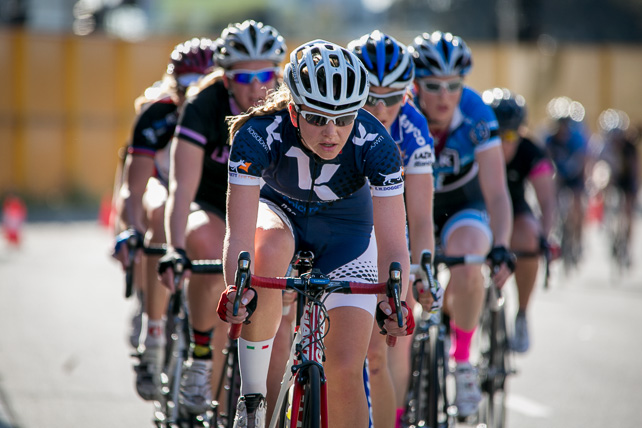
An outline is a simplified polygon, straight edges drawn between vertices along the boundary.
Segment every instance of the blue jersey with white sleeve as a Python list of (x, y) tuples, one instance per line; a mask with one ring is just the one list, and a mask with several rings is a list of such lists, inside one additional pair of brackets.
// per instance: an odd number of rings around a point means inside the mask
[(478, 165), (475, 159), (476, 154), (487, 149), (501, 145), (496, 117), (491, 107), (485, 104), (478, 93), (464, 86), (459, 105), (455, 110), (448, 133), (440, 139), (435, 135), (435, 144), (436, 160), (433, 168), (435, 179), (435, 213), (452, 212), (471, 204), (483, 208), (484, 203), (478, 178)]
[(404, 174), (408, 175), (415, 174), (429, 174), (433, 172), (433, 164), (435, 160), (433, 139), (429, 131), (427, 121), (421, 112), (412, 104), (412, 103), (408, 102), (401, 107), (399, 114), (390, 127), (390, 134), (400, 149), (404, 167)]

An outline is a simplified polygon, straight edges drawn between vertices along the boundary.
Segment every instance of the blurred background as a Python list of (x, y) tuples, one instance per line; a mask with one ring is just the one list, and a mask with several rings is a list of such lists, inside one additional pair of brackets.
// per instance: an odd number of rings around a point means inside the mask
[(172, 46), (194, 36), (216, 38), (229, 23), (252, 18), (275, 26), (284, 36), (290, 49), (314, 38), (324, 38), (340, 44), (378, 28), (409, 44), (420, 32), (449, 31), (464, 38), (473, 52), (474, 68), (467, 82), (478, 91), (501, 85), (524, 95), (529, 106), (529, 127), (541, 131), (547, 126), (546, 105), (553, 97), (567, 96), (585, 105), (585, 126), (595, 132), (599, 113), (610, 107), (627, 112), (634, 126), (642, 122), (642, 1), (638, 0), (179, 0), (0, 0), (0, 175), (0, 197), (14, 191), (32, 207), (52, 212), (71, 206), (95, 210), (111, 195), (119, 150), (126, 144), (134, 118), (133, 100), (164, 72)]

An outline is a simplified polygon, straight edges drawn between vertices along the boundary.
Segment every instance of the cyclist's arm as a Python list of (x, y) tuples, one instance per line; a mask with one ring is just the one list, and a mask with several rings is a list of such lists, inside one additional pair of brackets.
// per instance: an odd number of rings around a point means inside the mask
[(165, 215), (165, 226), (168, 246), (172, 248), (185, 248), (185, 241), (187, 221), (190, 211), (190, 205), (196, 194), (201, 177), (204, 151), (201, 147), (179, 138), (174, 138), (171, 143), (171, 155), (169, 185), (169, 192)]
[(510, 236), (512, 232), (512, 211), (510, 199), (507, 187), (505, 167), (501, 146), (497, 145), (477, 152), (476, 157), (479, 167), (479, 180), (484, 199), (490, 218), (490, 226), (493, 233), (494, 240), (493, 245), (509, 248)]
[(237, 266), (238, 255), (242, 251), (248, 251), (250, 254), (250, 260), (254, 260), (254, 242), (258, 211), (260, 186), (256, 185), (239, 185), (230, 183), (228, 186), (227, 205), (226, 231), (223, 256), (225, 285), (233, 285)]
[(419, 261), (421, 258), (421, 252), (425, 249), (429, 249), (434, 255), (434, 238), (433, 215), (433, 198), (434, 180), (432, 174), (407, 174), (405, 180), (405, 189), (407, 214), (411, 251), (412, 261)]
[(123, 182), (120, 193), (121, 195), (123, 206), (121, 213), (121, 221), (126, 225), (142, 233), (146, 230), (144, 219), (145, 215), (142, 200), (149, 178), (153, 175), (154, 169), (154, 163), (153, 158), (143, 155), (129, 154), (126, 158), (123, 174)]
[(533, 186), (542, 213), (541, 220), (543, 236), (548, 237), (552, 229), (555, 220), (556, 200), (556, 188), (553, 176), (553, 170), (551, 166), (548, 170), (540, 172), (528, 178)]
[[(405, 220), (406, 218), (404, 204), (403, 195), (397, 195), (395, 196), (377, 196), (373, 197), (373, 209), (374, 223), (378, 252), (378, 261), (379, 281), (384, 282), (388, 280), (388, 271), (391, 262), (399, 262), (402, 267), (402, 278), (401, 285), (408, 284), (409, 278), (410, 263), (405, 234)], [(405, 300), (405, 295), (408, 287), (402, 286), (401, 300)], [(387, 300), (386, 296), (379, 296), (379, 301), (383, 300)]]

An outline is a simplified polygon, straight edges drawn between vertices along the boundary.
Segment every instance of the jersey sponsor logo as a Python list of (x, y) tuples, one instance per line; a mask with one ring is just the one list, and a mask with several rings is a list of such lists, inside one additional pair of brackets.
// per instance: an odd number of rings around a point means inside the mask
[(291, 147), (286, 154), (287, 157), (293, 158), (297, 160), (298, 183), (299, 188), (305, 190), (309, 190), (313, 189), (318, 198), (324, 201), (338, 200), (338, 196), (325, 184), (329, 182), (340, 166), (339, 164), (323, 164), (321, 167), (321, 172), (317, 178), (313, 180), (310, 169), (310, 158), (300, 149), (295, 147)]
[(283, 117), (281, 116), (275, 116), (274, 121), (266, 128), (267, 134), (268, 132), (267, 143), (268, 149), (270, 149), (273, 141), (277, 141), (281, 142), (282, 141), (280, 133), (275, 132), (279, 127), (279, 126), (282, 121)]
[(384, 191), (385, 192), (389, 192), (397, 190), (403, 187), (403, 183), (399, 183), (391, 186), (371, 186), (375, 189), (373, 190), (380, 192)]
[(403, 170), (401, 169), (398, 171), (390, 174), (386, 174), (380, 173), (378, 174), (384, 177), (384, 180), (382, 184), (384, 186), (386, 186), (391, 185), (399, 183), (403, 181), (403, 174), (402, 176)]
[(368, 133), (365, 127), (362, 123), (358, 123), (358, 127), (353, 138), (353, 143), (358, 146), (363, 146), (366, 142), (373, 141), (377, 140), (373, 146), (377, 144), (382, 138), (377, 139), (377, 137), (380, 137), (378, 133)]
[(478, 144), (482, 143), (486, 141), (490, 138), (490, 130), (489, 126), (486, 121), (480, 120), (471, 128), (470, 133), (470, 138), (473, 143)]
[(266, 152), (270, 150), (270, 146), (266, 143), (262, 136), (254, 129), (250, 126), (247, 130), (250, 135), (266, 150)]
[(150, 144), (151, 145), (156, 145), (158, 141), (157, 142), (157, 137), (155, 132), (153, 128), (150, 127), (143, 130), (142, 133), (145, 138)]
[(239, 169), (246, 172), (247, 173), (252, 163), (241, 160), (237, 162), (230, 160), (229, 163), (229, 171), (238, 173)]
[(213, 151), (211, 155), (211, 159), (216, 162), (223, 164), (227, 163), (229, 158), (229, 146), (225, 146), (221, 147), (218, 147)]
[(401, 128), (403, 129), (406, 134), (411, 134), (416, 141), (417, 145), (422, 146), (426, 145), (426, 140), (421, 132), (421, 130), (413, 124), (411, 120), (410, 121), (406, 114), (402, 114), (399, 118)]

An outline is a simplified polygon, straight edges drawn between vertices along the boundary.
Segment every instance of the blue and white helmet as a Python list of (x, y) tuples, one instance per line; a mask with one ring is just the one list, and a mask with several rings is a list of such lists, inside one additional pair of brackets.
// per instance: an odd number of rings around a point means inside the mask
[(357, 56), (347, 49), (333, 43), (323, 40), (315, 40), (297, 47), (290, 55), (290, 62), (285, 66), (284, 75), (284, 80), (290, 91), (296, 105), (304, 105), (320, 111), (332, 114), (353, 112), (361, 108), (365, 104), (369, 91), (368, 72)]
[(242, 61), (265, 60), (270, 61), (277, 65), (281, 63), (285, 57), (287, 48), (284, 39), (276, 29), (271, 26), (252, 20), (247, 20), (242, 23), (231, 24), (222, 32), (220, 37), (216, 41), (216, 48), (214, 54), (214, 58), (217, 65), (227, 69), (234, 64)]
[(472, 59), (470, 50), (462, 39), (449, 33), (444, 33), (437, 31), (430, 34), (424, 33), (416, 37), (408, 48), (414, 60), (416, 77), (467, 75), (472, 67)]
[(369, 73), (369, 81), (372, 86), (396, 88), (402, 89), (410, 85), (414, 78), (414, 64), (412, 58), (405, 45), (399, 42), (392, 37), (377, 30), (373, 32), (365, 35), (358, 39), (352, 41), (348, 44), (348, 48), (362, 61)]

